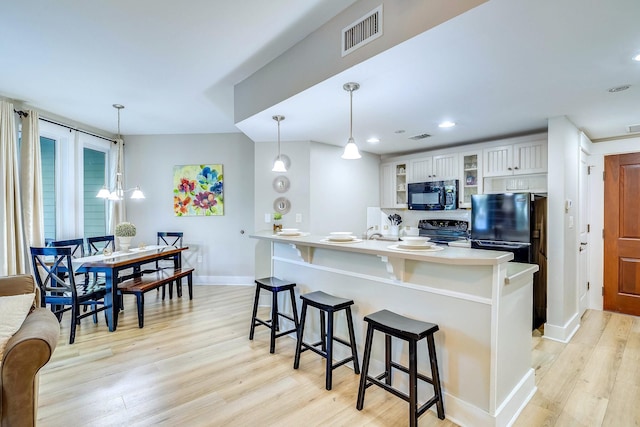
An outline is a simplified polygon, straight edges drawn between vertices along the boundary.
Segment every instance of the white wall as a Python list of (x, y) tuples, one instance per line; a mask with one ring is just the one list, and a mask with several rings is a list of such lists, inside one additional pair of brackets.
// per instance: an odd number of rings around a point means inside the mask
[(362, 158), (358, 160), (348, 160), (340, 159), (344, 148), (318, 143), (311, 143), (310, 162), (310, 185), (309, 189), (310, 199), (311, 225), (310, 229), (313, 233), (322, 235), (334, 231), (350, 231), (359, 235), (365, 232), (367, 228), (367, 207), (380, 205), (379, 177), (380, 157), (366, 152), (361, 152)]
[[(138, 232), (133, 244), (142, 242), (155, 243), (157, 231), (184, 231), (184, 244), (191, 248), (185, 256), (185, 262), (196, 269), (195, 279), (197, 283), (253, 283), (254, 273), (253, 240), (248, 237), (253, 228), (254, 214), (254, 144), (244, 134), (231, 134), (129, 136), (125, 137), (125, 175), (127, 187), (139, 185), (147, 198), (143, 200), (127, 200), (127, 219), (137, 226)], [(175, 217), (173, 209), (173, 166), (190, 164), (222, 164), (224, 177), (224, 216), (203, 216)]]
[[(548, 235), (547, 319), (545, 326), (545, 337), (567, 342), (579, 326), (578, 309), (578, 292), (576, 275), (578, 258), (577, 232), (578, 186), (580, 143), (580, 132), (565, 116), (549, 119), (548, 126)], [(565, 211), (565, 200), (573, 200), (573, 206)]]

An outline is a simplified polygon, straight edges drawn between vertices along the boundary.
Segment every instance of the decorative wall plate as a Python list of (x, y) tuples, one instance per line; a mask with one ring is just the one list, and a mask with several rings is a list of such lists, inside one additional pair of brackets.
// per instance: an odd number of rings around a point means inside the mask
[(285, 214), (289, 212), (291, 208), (291, 204), (289, 200), (287, 198), (283, 197), (278, 197), (280, 198), (275, 199), (273, 205), (274, 211), (283, 214)]
[(274, 190), (279, 193), (284, 193), (289, 190), (290, 183), (289, 179), (285, 176), (281, 175), (274, 178), (273, 185)]

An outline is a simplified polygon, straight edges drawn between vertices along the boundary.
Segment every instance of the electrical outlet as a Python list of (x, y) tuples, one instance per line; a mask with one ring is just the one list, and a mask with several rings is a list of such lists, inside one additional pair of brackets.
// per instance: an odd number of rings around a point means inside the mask
[(199, 255), (197, 257), (197, 263), (202, 263), (202, 257), (203, 256)]
[(264, 215), (264, 219), (265, 223), (270, 223), (271, 221), (271, 217), (269, 213), (265, 213)]
[(297, 223), (301, 223), (302, 221), (302, 214), (300, 213), (296, 213), (295, 218), (295, 222)]

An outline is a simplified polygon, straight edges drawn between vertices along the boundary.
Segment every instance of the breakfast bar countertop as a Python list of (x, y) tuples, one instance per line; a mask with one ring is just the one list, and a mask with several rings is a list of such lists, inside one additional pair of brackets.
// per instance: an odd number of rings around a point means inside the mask
[(305, 233), (295, 236), (274, 235), (271, 231), (261, 231), (253, 234), (249, 237), (300, 246), (320, 248), (382, 256), (453, 265), (497, 265), (513, 260), (513, 254), (509, 252), (442, 246), (438, 245), (439, 250), (406, 250), (393, 248), (395, 244), (389, 241), (356, 239), (352, 242), (330, 242), (325, 235), (313, 235)]

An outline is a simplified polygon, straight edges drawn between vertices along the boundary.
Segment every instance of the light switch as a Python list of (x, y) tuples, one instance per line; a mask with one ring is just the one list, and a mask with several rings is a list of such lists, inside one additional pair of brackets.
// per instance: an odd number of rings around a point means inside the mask
[(574, 216), (569, 216), (569, 229), (572, 229), (574, 226)]
[(270, 223), (271, 221), (271, 217), (269, 213), (265, 213), (264, 215), (264, 219), (265, 223)]

